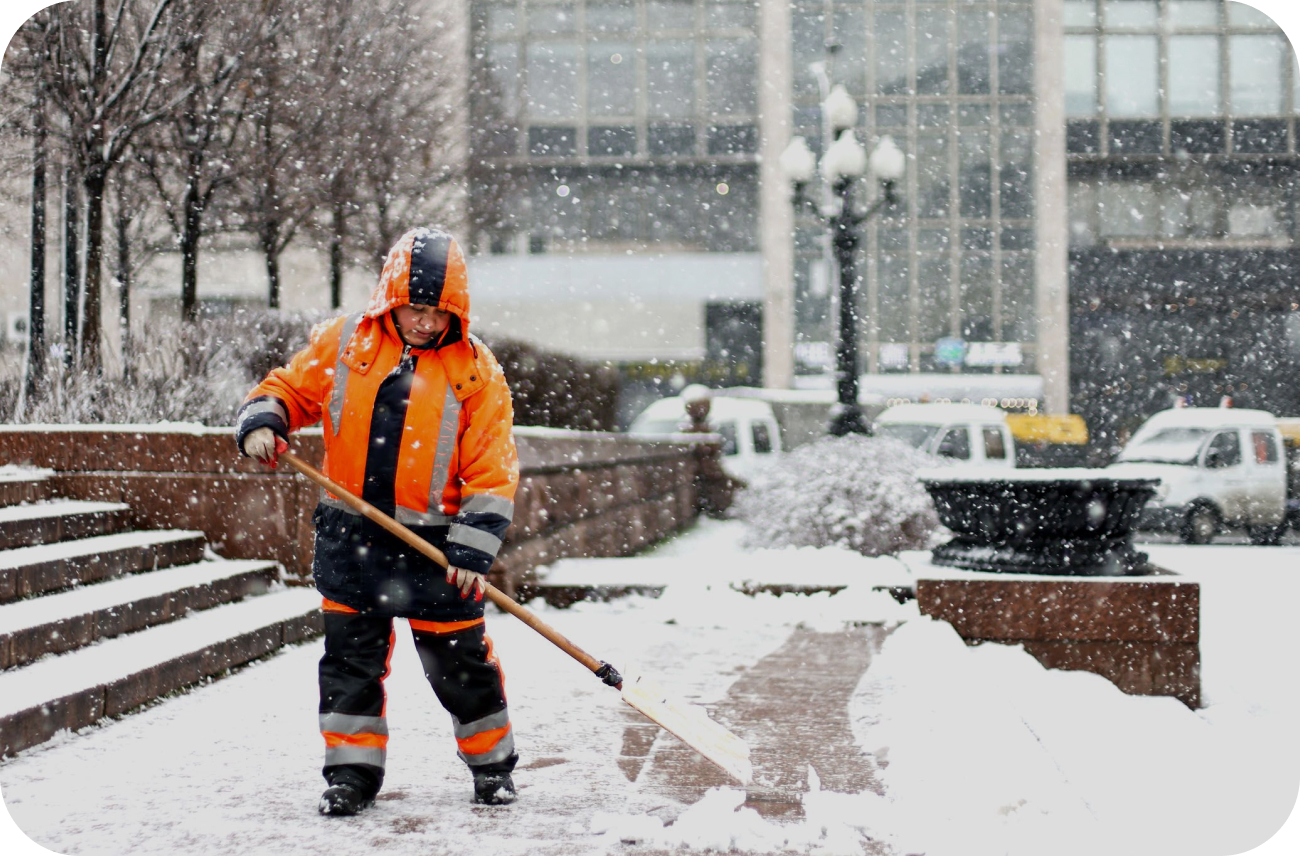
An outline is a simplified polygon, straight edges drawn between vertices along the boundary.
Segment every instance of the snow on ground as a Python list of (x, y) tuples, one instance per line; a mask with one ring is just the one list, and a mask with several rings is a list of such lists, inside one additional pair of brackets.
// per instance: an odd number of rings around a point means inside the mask
[[(781, 823), (757, 816), (738, 789), (715, 789), (691, 807), (677, 804), (629, 781), (616, 764), (625, 725), (637, 719), (610, 691), (519, 622), (494, 614), (488, 624), (504, 666), (523, 761), (516, 777), (522, 799), (509, 809), (471, 806), (469, 776), (455, 756), (447, 717), (433, 699), (404, 630), (389, 681), (390, 752), (387, 784), (376, 808), (355, 819), (321, 819), (316, 813), (321, 749), (315, 723), (317, 642), (296, 648), (132, 717), (68, 736), (0, 764), (0, 792), (19, 829), (55, 852), (92, 854), (397, 853), (604, 854), (738, 849), (750, 853), (858, 854), (872, 852), (941, 854), (1225, 854), (1246, 851), (1267, 839), (1292, 810), (1299, 781), (1293, 627), (1300, 584), (1300, 548), (1148, 546), (1154, 561), (1201, 582), (1205, 709), (1194, 713), (1172, 699), (1127, 697), (1097, 675), (1047, 671), (1015, 645), (967, 647), (951, 629), (869, 587), (897, 582), (903, 565), (829, 550), (740, 551), (738, 524), (709, 522), (642, 559), (558, 563), (556, 577), (606, 571), (621, 578), (670, 577), (661, 598), (635, 597), (559, 610), (530, 604), (577, 644), (627, 670), (637, 665), (692, 702), (717, 702), (743, 669), (780, 647), (797, 623), (829, 631), (850, 620), (900, 623), (864, 676), (851, 702), (852, 735), (827, 735), (874, 759), (885, 795), (824, 793), (811, 773), (803, 820)], [(746, 597), (730, 587), (737, 580), (841, 582), (860, 581), (834, 595)]]

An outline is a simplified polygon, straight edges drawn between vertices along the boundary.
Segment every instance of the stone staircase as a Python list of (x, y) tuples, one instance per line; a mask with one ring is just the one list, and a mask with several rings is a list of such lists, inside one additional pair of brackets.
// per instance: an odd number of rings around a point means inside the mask
[(106, 717), (123, 716), (168, 694), (216, 677), (283, 647), (320, 634), (320, 597), (312, 588), (283, 586), (275, 562), (222, 560), (209, 553), (202, 531), (132, 531), (130, 507), (117, 503), (76, 501), (52, 497), (47, 471), (0, 468), (0, 756), (12, 755), (50, 739), (60, 730), (84, 728)]

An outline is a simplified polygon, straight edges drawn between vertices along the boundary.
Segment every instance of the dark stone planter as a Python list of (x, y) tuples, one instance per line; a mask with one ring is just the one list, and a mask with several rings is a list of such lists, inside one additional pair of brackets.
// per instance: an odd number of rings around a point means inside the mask
[(927, 470), (919, 477), (933, 499), (940, 521), (957, 536), (933, 551), (933, 563), (972, 570), (1061, 575), (1136, 575), (1149, 573), (1146, 554), (1134, 551), (1130, 537), (1144, 505), (1153, 495), (1160, 480), (1106, 477), (1104, 471), (1077, 469), (982, 472)]

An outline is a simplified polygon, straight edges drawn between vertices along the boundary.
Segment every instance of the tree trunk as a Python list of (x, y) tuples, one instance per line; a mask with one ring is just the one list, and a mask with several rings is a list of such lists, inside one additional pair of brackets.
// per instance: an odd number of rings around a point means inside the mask
[(86, 198), (86, 243), (84, 309), (82, 320), (81, 363), (83, 371), (99, 374), (102, 370), (101, 340), (102, 336), (102, 275), (105, 169), (103, 164), (96, 164), (89, 169), (83, 182)]
[(64, 193), (64, 359), (67, 370), (71, 370), (75, 364), (79, 324), (79, 275), (78, 252), (79, 230), (79, 206), (74, 175), (71, 168), (65, 168), (63, 176)]
[(130, 315), (130, 294), (131, 278), (129, 236), (128, 232), (131, 219), (124, 193), (119, 186), (119, 196), (116, 221), (117, 244), (116, 275), (120, 289), (119, 296), (119, 318), (121, 341), (121, 355), (124, 378), (130, 380), (132, 373), (132, 345)]
[(195, 142), (197, 136), (196, 127), (199, 121), (198, 66), (199, 39), (195, 38), (188, 42), (182, 52), (183, 78), (195, 86), (186, 100), (186, 143), (189, 149), (186, 155), (186, 184), (182, 202), (182, 217), (180, 243), (182, 262), (181, 300), (183, 322), (194, 323), (198, 317), (198, 277), (197, 266), (202, 214), (201, 189), (203, 158)]
[(331, 303), (332, 309), (339, 309), (342, 304), (343, 252), (343, 239), (345, 224), (344, 204), (336, 199), (333, 206), (332, 215), (332, 231), (329, 248)]
[[(81, 324), (81, 366), (83, 370), (97, 375), (102, 372), (102, 275), (104, 194), (109, 166), (103, 155), (105, 137), (104, 124), (98, 121), (89, 126), (87, 144), (89, 156), (85, 164), (86, 170), (82, 178), (86, 205), (86, 246), (83, 309)], [(102, 85), (106, 71), (106, 20), (104, 0), (93, 0), (91, 44), (92, 60), (90, 87), (97, 91)]]
[(45, 315), (46, 219), (46, 165), (47, 133), (44, 114), (45, 104), (43, 84), (39, 79), (36, 85), (33, 107), (34, 115), (31, 220), (31, 260), (28, 335), (27, 370), (25, 381), (25, 396), (29, 407), (44, 381), (46, 369)]
[(263, 251), (268, 284), (268, 307), (277, 310), (280, 306), (280, 281), (278, 259), (278, 244), (279, 226), (278, 221), (271, 221), (266, 222), (260, 231), (261, 245)]

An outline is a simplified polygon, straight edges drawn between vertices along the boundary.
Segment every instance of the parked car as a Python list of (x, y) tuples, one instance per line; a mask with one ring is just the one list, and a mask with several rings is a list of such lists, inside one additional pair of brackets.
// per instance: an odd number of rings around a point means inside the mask
[(894, 405), (881, 412), (875, 422), (875, 435), (893, 438), (933, 455), (973, 464), (1012, 468), (1016, 466), (1015, 446), (1006, 413), (997, 407), (969, 404), (920, 403)]
[[(779, 429), (770, 403), (760, 400), (712, 395), (710, 399), (709, 422), (711, 429), (722, 437), (722, 462), (724, 470), (734, 477), (748, 481), (768, 466), (783, 451)], [(654, 401), (634, 419), (629, 428), (629, 433), (656, 436), (679, 434), (691, 427), (683, 397), (675, 396)]]
[(1292, 528), (1300, 532), (1300, 417), (1278, 417), (1277, 424), (1282, 436), (1287, 470), (1287, 516)]
[(1282, 439), (1275, 416), (1265, 411), (1230, 408), (1186, 408), (1174, 408), (1155, 414), (1136, 431), (1107, 472), (1114, 475), (1161, 479), (1156, 495), (1146, 506), (1138, 528), (1177, 532), (1186, 543), (1208, 544), (1224, 528), (1245, 528), (1253, 544), (1277, 544), (1287, 527), (1287, 465)]

